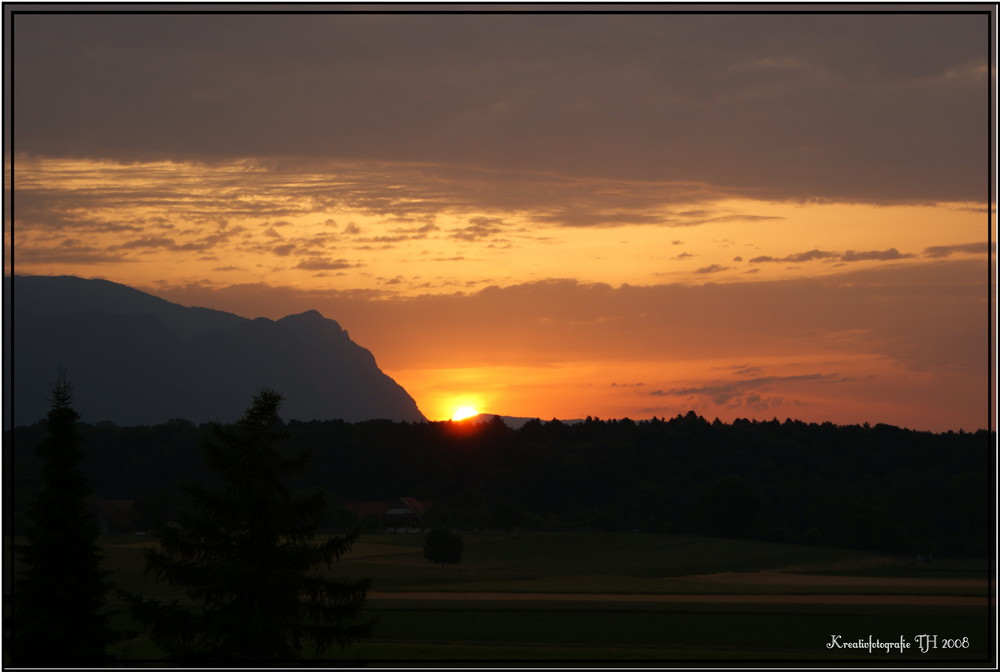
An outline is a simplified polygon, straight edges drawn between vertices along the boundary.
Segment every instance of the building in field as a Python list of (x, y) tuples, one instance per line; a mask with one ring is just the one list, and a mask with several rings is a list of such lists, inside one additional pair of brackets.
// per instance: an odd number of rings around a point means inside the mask
[(432, 506), (432, 501), (410, 497), (401, 497), (393, 500), (374, 500), (345, 502), (344, 507), (356, 515), (360, 523), (367, 528), (379, 529), (385, 531), (422, 531), (425, 516)]

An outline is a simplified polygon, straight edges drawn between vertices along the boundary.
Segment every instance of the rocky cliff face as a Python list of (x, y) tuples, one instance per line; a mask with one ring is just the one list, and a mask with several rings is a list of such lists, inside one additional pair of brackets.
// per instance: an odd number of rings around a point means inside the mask
[(10, 351), (4, 353), (5, 426), (34, 423), (48, 412), (49, 389), (62, 367), (75, 387), (75, 407), (85, 422), (111, 421), (120, 425), (153, 424), (180, 417), (196, 422), (237, 420), (260, 387), (271, 387), (286, 397), (281, 411), (284, 419), (357, 421), (380, 418), (401, 421), (417, 421), (425, 419), (408, 393), (379, 369), (371, 352), (353, 342), (337, 322), (312, 311), (274, 321), (262, 318), (252, 320), (221, 311), (180, 306), (113, 282), (67, 277), (19, 276), (5, 279), (6, 316), (4, 326)]

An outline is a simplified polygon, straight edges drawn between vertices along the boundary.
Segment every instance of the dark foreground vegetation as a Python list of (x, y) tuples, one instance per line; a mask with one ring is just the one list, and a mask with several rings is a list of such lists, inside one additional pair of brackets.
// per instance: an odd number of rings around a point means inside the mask
[[(80, 465), (83, 457), (77, 413), (72, 409), (72, 387), (62, 375), (52, 389), (51, 410), (43, 423), (47, 432), (34, 450), (41, 467), (39, 491), (24, 514), (26, 525), (5, 532), (4, 574), (11, 577), (4, 591), (4, 663), (24, 667), (99, 666), (112, 660), (107, 647), (117, 640), (136, 638), (136, 624), (147, 633), (159, 657), (176, 661), (217, 665), (300, 660), (307, 647), (320, 654), (336, 643), (342, 647), (370, 636), (372, 622), (360, 619), (370, 580), (345, 581), (322, 574), (350, 549), (359, 532), (318, 540), (315, 533), (326, 504), (324, 490), (301, 496), (288, 489), (285, 478), (308, 467), (309, 450), (290, 455), (283, 447), (285, 431), (278, 412), (283, 398), (271, 389), (260, 390), (241, 419), (231, 426), (212, 425), (202, 445), (205, 466), (217, 477), (214, 489), (188, 484), (177, 486), (188, 498), (187, 506), (154, 521), (156, 543), (143, 548), (145, 573), (163, 584), (152, 591), (135, 592), (108, 578), (120, 573), (102, 566), (105, 554), (98, 547), (98, 521), (88, 506), (90, 488)], [(126, 629), (115, 629), (111, 620), (127, 612)], [(162, 594), (165, 586), (173, 596), (168, 602), (149, 595)], [(112, 587), (120, 608), (112, 606)], [(11, 548), (9, 533), (18, 542)]]
[[(422, 526), (462, 529), (586, 529), (694, 534), (869, 550), (912, 557), (988, 557), (992, 549), (995, 433), (984, 431), (934, 434), (884, 425), (842, 426), (785, 420), (710, 422), (692, 412), (672, 418), (646, 421), (589, 419), (577, 424), (533, 421), (511, 430), (498, 418), (484, 424), (371, 421), (355, 423), (337, 421), (285, 423), (289, 451), (311, 450), (310, 468), (295, 480), (294, 487), (326, 491), (331, 504), (320, 529), (347, 530), (366, 522), (340, 505), (348, 501), (415, 497), (434, 502)], [(209, 485), (214, 481), (199, 452), (210, 426), (175, 420), (157, 426), (80, 425), (80, 438), (86, 458), (82, 465), (97, 499), (133, 501), (127, 532), (147, 529), (155, 518), (169, 518), (180, 505), (179, 484)], [(5, 510), (19, 519), (37, 492), (41, 465), (32, 449), (45, 437), (42, 423), (12, 430), (5, 438), (5, 491), (15, 499)]]
[[(6, 578), (4, 664), (35, 666), (178, 662), (211, 665), (410, 660), (842, 660), (868, 658), (838, 642), (897, 642), (903, 658), (925, 657), (931, 649), (901, 651), (904, 643), (943, 637), (933, 662), (987, 660), (992, 640), (986, 625), (993, 592), (987, 564), (994, 438), (986, 432), (934, 435), (885, 426), (842, 427), (786, 422), (709, 423), (693, 413), (666, 421), (531, 422), (514, 431), (498, 418), (486, 423), (281, 422), (279, 393), (262, 389), (237, 424), (196, 426), (182, 419), (150, 428), (79, 424), (68, 382), (59, 381), (47, 421), (6, 434)], [(377, 533), (386, 527), (432, 531), (424, 535)], [(394, 502), (377, 517), (378, 500)]]

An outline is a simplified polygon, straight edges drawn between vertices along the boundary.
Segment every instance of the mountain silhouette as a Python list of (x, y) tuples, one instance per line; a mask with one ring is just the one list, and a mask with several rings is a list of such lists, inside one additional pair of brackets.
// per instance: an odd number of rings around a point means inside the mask
[(181, 417), (196, 422), (214, 421), (227, 422), (238, 420), (254, 393), (266, 385), (283, 394), (282, 416), (287, 420), (343, 420), (353, 422), (370, 419), (417, 421), (425, 419), (408, 393), (378, 368), (373, 353), (353, 342), (338, 323), (313, 310), (279, 319), (252, 319), (205, 308), (181, 306), (114, 282), (65, 276), (16, 276), (5, 278), (4, 292), (8, 319), (4, 321), (7, 366), (4, 370), (5, 427), (34, 423), (48, 412), (51, 386), (63, 368), (75, 389), (74, 406), (85, 422), (110, 421), (120, 425), (154, 424)]

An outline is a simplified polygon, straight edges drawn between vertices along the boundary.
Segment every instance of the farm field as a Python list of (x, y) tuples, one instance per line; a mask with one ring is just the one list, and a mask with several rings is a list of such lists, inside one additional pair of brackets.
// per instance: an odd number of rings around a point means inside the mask
[[(858, 551), (678, 535), (579, 531), (539, 532), (462, 533), (466, 550), (460, 564), (440, 566), (429, 563), (422, 556), (423, 535), (367, 534), (334, 569), (338, 576), (373, 579), (366, 612), (378, 620), (372, 640), (321, 656), (341, 664), (402, 665), (574, 664), (623, 662), (654, 665), (698, 661), (874, 664), (918, 660), (933, 665), (987, 666), (994, 651), (994, 590), (986, 561), (937, 559), (929, 564)], [(120, 586), (162, 599), (181, 597), (144, 576), (142, 551), (151, 541), (141, 537), (103, 537), (109, 568)], [(139, 661), (157, 659), (157, 653), (142, 635), (119, 646), (118, 656)], [(922, 653), (918, 635), (937, 635)], [(884, 647), (902, 642), (911, 645), (901, 651)], [(844, 646), (872, 641), (875, 649)]]

